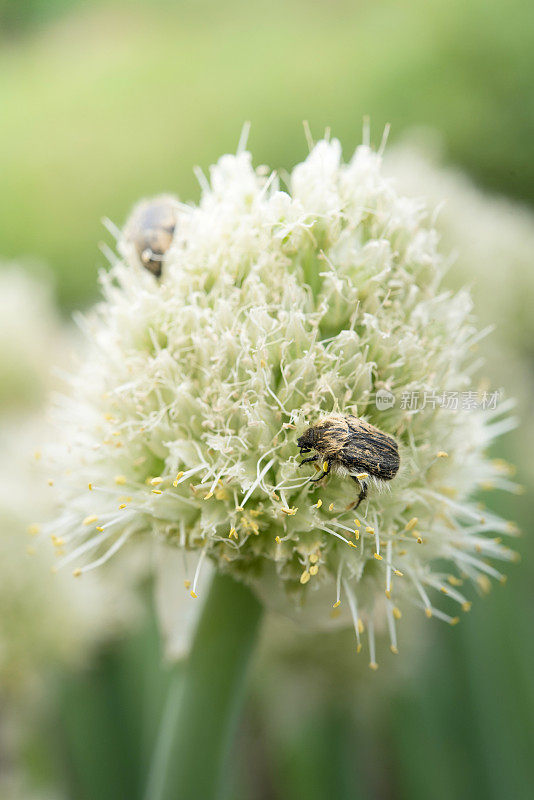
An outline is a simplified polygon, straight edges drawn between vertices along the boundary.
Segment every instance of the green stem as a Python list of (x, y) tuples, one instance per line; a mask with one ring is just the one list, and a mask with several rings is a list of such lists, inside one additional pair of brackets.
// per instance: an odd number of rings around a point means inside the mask
[(248, 588), (226, 576), (215, 574), (198, 625), (190, 655), (184, 671), (178, 673), (170, 691), (147, 787), (146, 800), (215, 800), (221, 793), (221, 779), (233, 739), (243, 696), (247, 668), (252, 654), (261, 618), (262, 606)]

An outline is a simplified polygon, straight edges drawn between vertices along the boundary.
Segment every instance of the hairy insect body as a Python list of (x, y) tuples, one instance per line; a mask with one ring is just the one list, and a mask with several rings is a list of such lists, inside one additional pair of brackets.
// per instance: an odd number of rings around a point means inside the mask
[(162, 195), (152, 199), (142, 201), (135, 206), (125, 226), (124, 235), (126, 242), (132, 245), (143, 267), (160, 278), (162, 270), (162, 264), (165, 254), (172, 244), (177, 218), (177, 199), (169, 195)]
[(318, 481), (330, 472), (332, 468), (344, 468), (361, 487), (357, 505), (366, 497), (368, 488), (368, 479), (372, 478), (377, 482), (388, 481), (394, 478), (399, 469), (400, 461), (397, 443), (392, 437), (370, 424), (354, 416), (329, 415), (307, 429), (297, 442), (302, 454), (315, 450), (317, 454), (303, 460), (301, 464), (319, 460), (323, 461), (321, 474), (317, 477), (309, 480)]

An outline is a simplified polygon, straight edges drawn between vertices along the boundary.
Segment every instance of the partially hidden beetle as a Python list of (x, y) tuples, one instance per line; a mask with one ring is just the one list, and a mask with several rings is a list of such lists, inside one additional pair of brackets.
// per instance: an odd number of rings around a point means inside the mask
[(150, 199), (141, 201), (134, 208), (124, 228), (124, 239), (126, 243), (132, 245), (142, 266), (158, 277), (162, 275), (162, 263), (166, 253), (171, 246), (177, 221), (178, 199), (171, 195), (161, 195)]

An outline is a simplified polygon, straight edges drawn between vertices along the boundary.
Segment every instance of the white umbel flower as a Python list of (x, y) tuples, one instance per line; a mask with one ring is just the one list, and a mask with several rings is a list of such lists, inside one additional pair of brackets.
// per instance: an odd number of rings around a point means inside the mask
[[(480, 335), (472, 323), (470, 295), (441, 290), (445, 263), (437, 248), (437, 235), (420, 203), (399, 196), (381, 172), (381, 156), (364, 144), (343, 164), (339, 141), (319, 141), (305, 161), (294, 169), (284, 191), (276, 174), (254, 169), (248, 151), (223, 157), (203, 182), (199, 206), (180, 206), (172, 247), (163, 260), (160, 280), (133, 262), (119, 261), (101, 278), (104, 300), (83, 323), (88, 345), (68, 393), (57, 405), (58, 440), (50, 450), (48, 466), (54, 471), (59, 511), (51, 526), (70, 548), (63, 560), (79, 576), (106, 561), (134, 535), (157, 536), (183, 549), (189, 571), (187, 589), (194, 598), (205, 560), (253, 586), (267, 603), (317, 625), (353, 622), (359, 648), (364, 630), (368, 632), (369, 662), (376, 667), (375, 628), (386, 620), (394, 653), (397, 649), (396, 623), (407, 600), (419, 605), (425, 614), (455, 623), (456, 607), (468, 609), (469, 601), (461, 585), (467, 577), (479, 584), (503, 576), (486, 558), (510, 560), (512, 553), (499, 539), (514, 528), (470, 499), (482, 484), (510, 485), (483, 453), (493, 437), (507, 428), (497, 411), (443, 409), (434, 402), (415, 412), (400, 400), (407, 393), (475, 392), (471, 349)], [(358, 415), (398, 440), (402, 469), (381, 494), (374, 489), (355, 513), (357, 490), (352, 480), (334, 474), (317, 486), (298, 467), (296, 439), (310, 423), (331, 412)], [(379, 389), (393, 393), (395, 404), (381, 411), (374, 400)]]

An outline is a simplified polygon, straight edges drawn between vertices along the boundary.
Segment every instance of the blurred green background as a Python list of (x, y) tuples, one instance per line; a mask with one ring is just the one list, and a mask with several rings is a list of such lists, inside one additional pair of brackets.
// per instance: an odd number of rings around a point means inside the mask
[[(44, 262), (53, 271), (57, 298), (66, 315), (97, 297), (96, 270), (107, 263), (97, 245), (112, 241), (99, 220), (106, 215), (120, 226), (137, 198), (168, 190), (187, 200), (199, 197), (192, 166), (206, 168), (224, 152), (235, 151), (244, 120), (252, 121), (249, 143), (256, 162), (287, 169), (308, 153), (301, 121), (307, 120), (316, 139), (328, 125), (350, 153), (361, 137), (362, 117), (370, 115), (376, 145), (386, 122), (392, 124), (392, 144), (414, 126), (433, 127), (442, 133), (446, 160), (466, 171), (482, 187), (534, 205), (534, 5), (526, 0), (347, 1), (295, 0), (260, 2), (84, 2), (72, 0), (0, 0), (0, 253), (2, 258)], [(523, 564), (510, 568), (508, 585), (479, 600), (457, 628), (419, 622), (418, 635), (426, 640), (376, 676), (361, 672), (345, 636), (303, 639), (274, 653), (266, 644), (258, 654), (239, 736), (234, 748), (227, 795), (234, 800), (368, 799), (530, 798), (534, 797), (534, 583), (531, 562), (533, 547), (528, 538), (520, 542)], [(37, 791), (52, 790), (73, 800), (140, 799), (169, 672), (160, 662), (160, 647), (149, 600), (140, 630), (109, 647), (82, 673), (57, 674), (51, 683), (49, 704), (20, 756)], [(528, 533), (534, 505), (528, 491), (521, 498), (496, 496), (492, 503)], [(498, 453), (517, 462), (521, 432), (506, 437)], [(532, 343), (522, 342), (520, 355), (531, 380)], [(289, 717), (277, 727), (272, 709), (281, 706)]]

